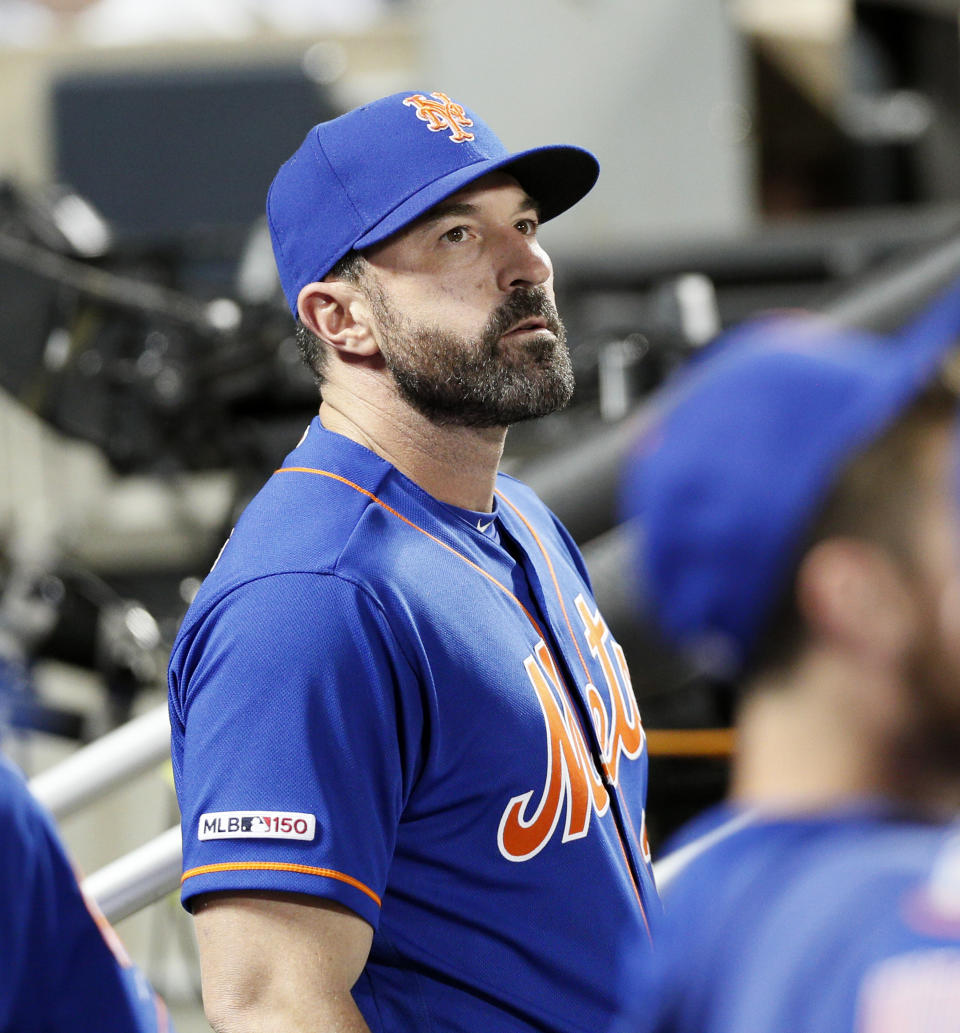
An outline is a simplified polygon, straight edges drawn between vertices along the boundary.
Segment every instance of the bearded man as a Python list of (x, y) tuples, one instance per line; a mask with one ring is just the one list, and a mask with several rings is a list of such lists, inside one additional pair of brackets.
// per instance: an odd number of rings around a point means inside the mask
[(184, 620), (169, 666), (174, 768), (183, 818), (183, 901), (196, 917), (207, 1015), (217, 1031), (583, 1031), (608, 1029), (630, 991), (617, 959), (650, 951), (652, 917), (658, 910), (644, 828), (647, 763), (644, 735), (624, 658), (596, 606), (582, 559), (568, 534), (530, 489), (498, 471), (508, 425), (562, 409), (574, 390), (570, 361), (555, 304), (550, 260), (538, 240), (538, 225), (576, 203), (597, 180), (597, 160), (583, 149), (559, 145), (510, 154), (478, 116), (442, 93), (389, 96), (314, 128), (271, 185), (268, 212), (280, 280), (321, 393), (321, 408), (299, 444), (248, 507)]

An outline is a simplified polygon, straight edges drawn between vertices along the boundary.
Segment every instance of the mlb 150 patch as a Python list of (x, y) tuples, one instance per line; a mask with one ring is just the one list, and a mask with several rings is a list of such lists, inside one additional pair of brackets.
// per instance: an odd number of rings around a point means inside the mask
[(203, 840), (241, 838), (311, 840), (315, 838), (316, 820), (314, 815), (305, 813), (261, 811), (229, 811), (206, 813), (200, 816), (198, 826), (198, 839)]

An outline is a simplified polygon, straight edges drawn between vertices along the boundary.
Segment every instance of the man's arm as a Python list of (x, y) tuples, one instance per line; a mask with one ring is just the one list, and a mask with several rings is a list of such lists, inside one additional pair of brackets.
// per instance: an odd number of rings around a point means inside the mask
[(297, 894), (246, 891), (200, 895), (192, 902), (200, 953), (204, 1006), (208, 1020), (217, 1033), (370, 1033), (350, 993), (368, 957), (374, 931), (366, 921), (336, 902)]

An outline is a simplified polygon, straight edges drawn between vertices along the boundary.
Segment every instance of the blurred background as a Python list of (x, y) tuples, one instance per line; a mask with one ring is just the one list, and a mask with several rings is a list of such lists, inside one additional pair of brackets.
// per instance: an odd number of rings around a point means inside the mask
[[(569, 411), (510, 431), (504, 468), (530, 482), (564, 520), (585, 553), (601, 607), (628, 655), (651, 749), (650, 833), (655, 849), (672, 827), (723, 794), (729, 750), (729, 687), (709, 682), (668, 654), (633, 613), (636, 586), (615, 504), (618, 465), (659, 384), (725, 327), (771, 306), (822, 309), (843, 320), (882, 328), (900, 321), (960, 268), (960, 22), (954, 0), (302, 0), (0, 0), (0, 715), (6, 752), (37, 780), (88, 744), (165, 704), (165, 658), (182, 614), (244, 503), (297, 439), (318, 404), (275, 279), (262, 213), (267, 183), (311, 125), (378, 96), (404, 89), (442, 90), (479, 111), (511, 148), (570, 141), (593, 149), (604, 170), (591, 196), (541, 233), (556, 265), (560, 310), (567, 323), (579, 388)], [(82, 806), (56, 808), (66, 843), (84, 872), (96, 872), (177, 823), (169, 766), (156, 757)], [(181, 1031), (203, 1030), (192, 930), (173, 893), (119, 921), (118, 932), (171, 1006)]]

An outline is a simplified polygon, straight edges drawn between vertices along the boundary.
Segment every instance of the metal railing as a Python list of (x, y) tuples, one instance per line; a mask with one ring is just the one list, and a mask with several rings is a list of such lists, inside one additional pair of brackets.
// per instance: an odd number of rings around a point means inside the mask
[[(170, 750), (170, 731), (167, 705), (162, 704), (77, 751), (58, 764), (30, 780), (31, 793), (60, 821), (98, 799), (117, 786), (169, 760)], [(179, 826), (174, 826), (131, 852), (89, 875), (83, 882), (84, 891), (95, 900), (109, 922), (116, 922), (170, 893), (179, 885), (181, 870), (181, 839)]]
[(136, 776), (169, 759), (169, 741), (170, 731), (167, 705), (163, 704), (141, 715), (72, 754), (60, 763), (30, 779), (30, 788), (34, 796), (59, 820), (72, 814), (126, 780)]

